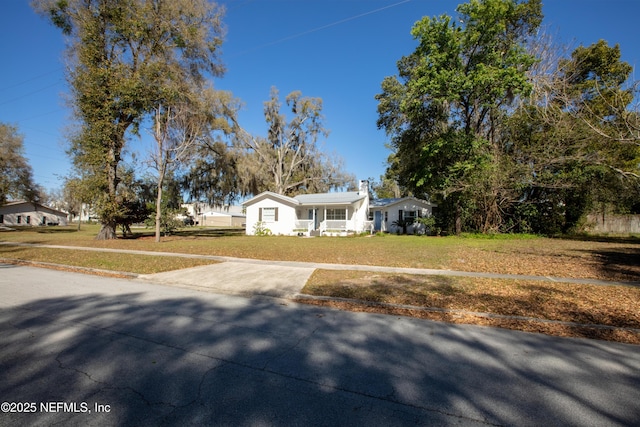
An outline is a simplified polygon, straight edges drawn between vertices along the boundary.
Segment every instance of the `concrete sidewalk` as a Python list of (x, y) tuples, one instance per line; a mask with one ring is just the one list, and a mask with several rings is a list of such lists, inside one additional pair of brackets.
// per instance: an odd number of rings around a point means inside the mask
[(594, 279), (491, 273), (421, 268), (411, 268), (365, 265), (352, 265), (323, 263), (249, 259), (223, 256), (117, 249), (33, 244), (26, 243), (0, 242), (0, 245), (36, 247), (104, 252), (205, 259), (221, 262), (212, 265), (149, 275), (140, 275), (140, 279), (198, 289), (208, 289), (242, 295), (259, 294), (282, 297), (289, 297), (299, 292), (315, 269), (365, 271), (417, 275), (435, 275), (459, 277), (468, 277), (555, 282), (596, 285), (602, 286), (621, 285), (635, 287), (640, 287), (640, 282), (610, 281)]

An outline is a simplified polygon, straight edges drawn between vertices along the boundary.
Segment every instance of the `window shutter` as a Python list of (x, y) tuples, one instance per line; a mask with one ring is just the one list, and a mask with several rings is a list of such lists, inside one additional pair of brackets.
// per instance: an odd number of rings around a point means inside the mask
[(262, 220), (262, 208), (259, 208), (259, 216), (258, 221), (261, 222)]
[(399, 220), (403, 220), (404, 219), (403, 214), (403, 210), (399, 210), (398, 220), (399, 218)]
[(276, 207), (275, 210), (275, 222), (279, 221), (278, 220), (278, 207)]

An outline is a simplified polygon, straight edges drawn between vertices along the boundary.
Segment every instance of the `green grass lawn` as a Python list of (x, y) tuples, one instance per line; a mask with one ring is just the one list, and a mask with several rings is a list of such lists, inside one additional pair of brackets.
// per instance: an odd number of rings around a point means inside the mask
[(388, 235), (381, 236), (333, 237), (305, 238), (277, 236), (262, 237), (248, 236), (224, 230), (213, 231), (194, 228), (181, 231), (178, 235), (163, 237), (162, 243), (155, 243), (151, 231), (143, 230), (132, 238), (107, 241), (94, 241), (99, 226), (84, 226), (80, 232), (73, 227), (26, 228), (10, 232), (0, 232), (0, 241), (5, 241), (104, 248), (144, 250), (276, 260), (391, 266), (491, 272), (509, 274), (525, 274), (562, 277), (574, 277), (632, 281), (640, 281), (640, 239), (631, 238), (621, 239), (556, 239), (528, 236), (500, 236), (489, 238), (472, 236), (428, 237)]
[(133, 256), (116, 253), (95, 252), (72, 250), (30, 247), (0, 246), (0, 258), (22, 261), (33, 261), (77, 267), (82, 267), (119, 272), (142, 274), (150, 274), (187, 268), (215, 263), (215, 261), (203, 259), (196, 259), (160, 256), (140, 255)]

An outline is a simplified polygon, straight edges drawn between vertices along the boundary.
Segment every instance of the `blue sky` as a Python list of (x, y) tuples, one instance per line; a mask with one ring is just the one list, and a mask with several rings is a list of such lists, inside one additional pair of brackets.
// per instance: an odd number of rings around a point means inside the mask
[[(412, 24), (423, 16), (454, 15), (460, 0), (221, 0), (227, 9), (225, 24), (227, 31), (222, 57), (227, 69), (225, 76), (214, 81), (214, 87), (230, 91), (244, 102), (239, 121), (250, 133), (266, 135), (263, 107), (272, 86), (277, 86), (282, 97), (294, 90), (300, 90), (304, 95), (323, 98), (325, 123), (330, 133), (321, 148), (343, 158), (347, 171), (359, 178), (378, 177), (384, 173), (388, 151), (385, 147), (386, 135), (375, 126), (377, 117), (375, 96), (384, 77), (396, 73), (396, 60), (413, 51), (415, 44), (410, 35)], [(70, 109), (65, 105), (66, 83), (64, 76), (64, 40), (59, 31), (31, 10), (28, 0), (4, 0), (0, 23), (2, 38), (0, 45), (0, 121), (17, 126), (24, 139), (26, 154), (33, 168), (36, 182), (48, 189), (60, 188), (63, 176), (70, 172), (70, 163), (65, 153), (65, 133), (70, 121)], [(640, 9), (640, 0), (546, 0), (543, 7), (545, 26), (563, 42), (587, 45), (604, 38), (611, 45), (620, 44), (623, 58), (636, 69), (640, 62), (640, 32), (636, 27)], [(145, 151), (145, 142), (133, 141), (131, 150)]]

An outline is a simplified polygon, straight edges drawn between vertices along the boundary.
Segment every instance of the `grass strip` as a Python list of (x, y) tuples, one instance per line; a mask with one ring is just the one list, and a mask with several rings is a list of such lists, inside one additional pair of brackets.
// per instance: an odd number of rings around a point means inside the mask
[(146, 255), (137, 255), (113, 253), (81, 251), (60, 249), (7, 246), (0, 246), (0, 258), (5, 258), (10, 260), (43, 262), (62, 265), (123, 272), (142, 274), (150, 274), (181, 269), (217, 263), (213, 260)]
[(604, 286), (497, 279), (488, 279), (440, 276), (420, 276), (400, 274), (389, 274), (355, 271), (316, 270), (302, 290), (303, 294), (337, 298), (338, 300), (317, 299), (301, 301), (318, 305), (327, 305), (343, 309), (397, 314), (450, 322), (497, 326), (520, 330), (545, 333), (553, 335), (585, 337), (640, 344), (640, 288), (620, 286)]

